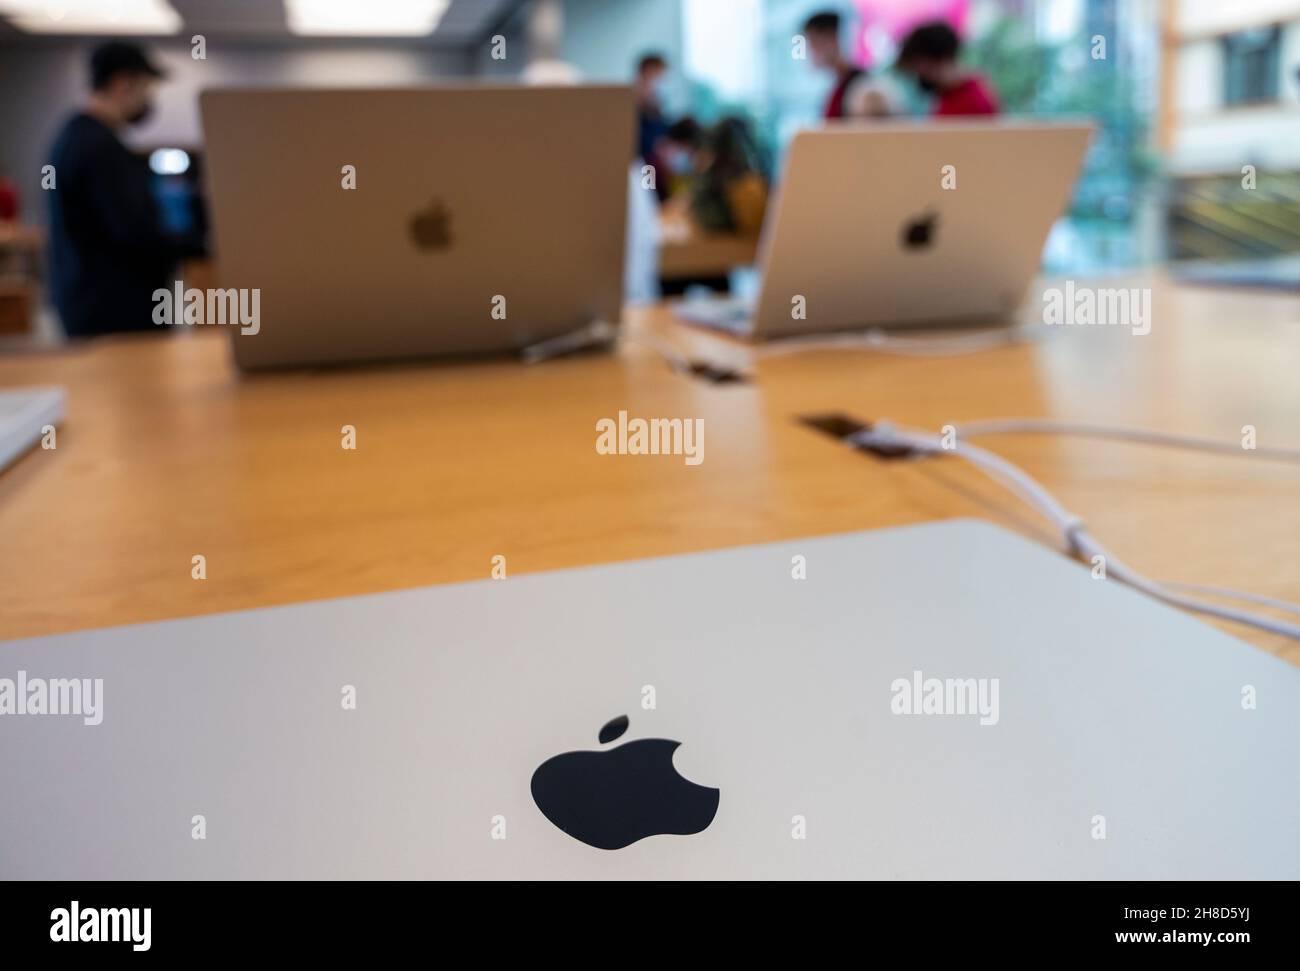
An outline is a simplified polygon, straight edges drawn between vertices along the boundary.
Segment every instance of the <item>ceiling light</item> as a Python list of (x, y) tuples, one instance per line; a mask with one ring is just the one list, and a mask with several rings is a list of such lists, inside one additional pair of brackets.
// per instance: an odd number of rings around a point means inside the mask
[(178, 33), (183, 20), (165, 0), (0, 0), (0, 11), (15, 28), (31, 33), (146, 35)]
[(430, 34), (437, 26), (452, 0), (285, 0), (288, 26), (293, 33), (301, 35), (368, 36), (420, 36)]

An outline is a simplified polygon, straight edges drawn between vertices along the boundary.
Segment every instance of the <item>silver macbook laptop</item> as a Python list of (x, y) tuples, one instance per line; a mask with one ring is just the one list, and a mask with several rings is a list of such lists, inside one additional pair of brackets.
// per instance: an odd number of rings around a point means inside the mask
[(11, 878), (1161, 878), (1300, 878), (1300, 780), (1293, 747), (1300, 736), (1300, 670), (1019, 537), (974, 521), (932, 524), (17, 641), (0, 645), (0, 875)]
[(940, 123), (883, 123), (835, 126), (797, 134), (790, 147), (783, 176), (765, 222), (759, 257), (761, 280), (756, 299), (700, 299), (679, 303), (676, 312), (684, 320), (754, 337), (777, 337), (880, 326), (914, 325), (946, 321), (1010, 321), (1039, 267), (1042, 250), (1052, 224), (1065, 211), (1093, 128), (1086, 124), (946, 120)]
[(496, 351), (525, 347), (593, 324), (618, 322), (622, 300), (624, 228), (635, 113), (631, 89), (620, 87), (523, 88), (467, 86), (428, 89), (320, 90), (210, 90), (201, 95), (221, 289), (258, 293), (258, 327), (231, 328), (235, 359), (244, 368)]

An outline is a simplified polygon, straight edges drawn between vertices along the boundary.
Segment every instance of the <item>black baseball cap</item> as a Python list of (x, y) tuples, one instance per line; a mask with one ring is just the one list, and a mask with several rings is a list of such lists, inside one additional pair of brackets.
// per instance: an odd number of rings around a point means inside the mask
[(149, 59), (139, 46), (125, 41), (109, 41), (98, 46), (91, 52), (90, 63), (91, 83), (93, 89), (98, 90), (106, 86), (111, 78), (120, 73), (143, 74), (158, 78), (166, 77), (166, 73)]

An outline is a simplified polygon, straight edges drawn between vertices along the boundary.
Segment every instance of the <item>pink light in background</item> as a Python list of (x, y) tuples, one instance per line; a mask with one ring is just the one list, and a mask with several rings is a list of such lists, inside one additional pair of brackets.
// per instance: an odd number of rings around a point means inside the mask
[(915, 26), (933, 20), (946, 20), (964, 37), (970, 13), (971, 0), (855, 0), (858, 18), (852, 51), (855, 59), (865, 66), (872, 67), (883, 57)]

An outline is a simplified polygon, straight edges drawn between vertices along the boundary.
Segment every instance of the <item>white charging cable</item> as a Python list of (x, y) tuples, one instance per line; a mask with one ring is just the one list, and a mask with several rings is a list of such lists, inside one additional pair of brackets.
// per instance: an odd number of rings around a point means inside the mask
[[(783, 356), (810, 350), (832, 349), (867, 350), (905, 357), (934, 358), (962, 356), (1037, 339), (1027, 329), (1014, 327), (999, 327), (971, 333), (959, 333), (928, 337), (909, 337), (892, 334), (879, 328), (844, 334), (778, 339), (751, 349), (752, 356), (758, 359)], [(605, 346), (615, 343), (639, 345), (655, 353), (676, 372), (686, 374), (698, 370), (698, 365), (687, 358), (669, 343), (647, 334), (633, 334), (626, 327), (620, 331), (604, 321), (598, 321), (587, 327), (524, 348), (520, 354), (526, 362), (534, 364), (597, 346)], [(740, 374), (736, 369), (713, 364), (718, 371)]]
[(971, 333), (948, 333), (941, 336), (921, 337), (900, 336), (875, 328), (866, 331), (837, 335), (777, 339), (757, 347), (754, 353), (760, 358), (782, 356), (808, 350), (831, 349), (861, 349), (908, 357), (948, 357), (965, 355), (1024, 342), (1034, 339), (1027, 329), (1015, 327), (999, 327)]
[[(1107, 575), (1167, 603), (1189, 610), (1245, 624), (1262, 630), (1300, 640), (1300, 625), (1208, 602), (1178, 593), (1169, 587), (1150, 580), (1116, 558), (1090, 534), (1081, 518), (1067, 511), (1041, 484), (1015, 465), (984, 449), (960, 440), (960, 434), (946, 444), (943, 436), (898, 429), (886, 423), (878, 423), (850, 436), (849, 442), (868, 449), (901, 450), (922, 456), (953, 455), (966, 459), (990, 477), (1023, 499), (1054, 525), (1061, 534), (1071, 552), (1096, 564), (1099, 556)], [(1259, 603), (1300, 614), (1300, 606), (1253, 595), (1215, 588), (1198, 588), (1210, 595)]]
[(526, 363), (535, 364), (598, 347), (637, 345), (649, 350), (658, 356), (678, 375), (697, 376), (717, 383), (746, 380), (748, 376), (738, 369), (710, 363), (693, 361), (669, 342), (650, 334), (634, 333), (625, 328), (621, 330), (603, 321), (597, 321), (585, 327), (523, 348), (520, 353)]
[(955, 426), (957, 437), (977, 437), (1002, 434), (1032, 434), (1041, 433), (1124, 441), (1145, 444), (1193, 449), (1217, 453), (1289, 461), (1300, 461), (1300, 449), (1273, 447), (1244, 448), (1241, 444), (1181, 434), (1080, 422), (1026, 418), (1012, 418), (978, 421)]
[(1212, 586), (1162, 581), (1161, 585), (1169, 589), (1219, 598), (1252, 603), (1300, 616), (1300, 606), (1286, 601), (1261, 595)]
[[(830, 349), (869, 350), (898, 356), (930, 358), (962, 356), (1029, 340), (1025, 333), (1012, 328), (1000, 328), (991, 331), (940, 337), (914, 338), (892, 335), (878, 329), (853, 334), (781, 339), (752, 348), (749, 353), (756, 359), (784, 356), (809, 350)], [(632, 334), (625, 331), (618, 340), (623, 343), (640, 345), (656, 353), (676, 372), (684, 374), (691, 373), (699, 367), (666, 342), (645, 334)], [(733, 368), (705, 362), (705, 366), (740, 376), (744, 373)]]

